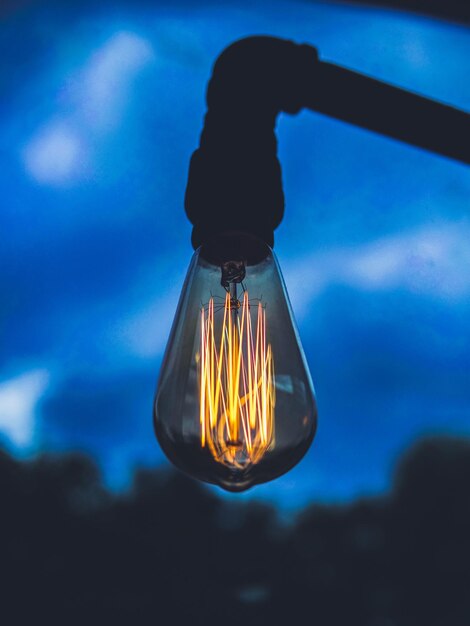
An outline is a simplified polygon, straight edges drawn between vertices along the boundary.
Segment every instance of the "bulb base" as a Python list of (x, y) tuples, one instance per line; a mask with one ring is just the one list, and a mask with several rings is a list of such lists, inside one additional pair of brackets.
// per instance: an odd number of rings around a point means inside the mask
[(267, 258), (271, 252), (270, 246), (261, 238), (249, 233), (238, 231), (226, 231), (211, 236), (205, 243), (201, 245), (199, 252), (200, 258), (212, 265), (222, 267), (230, 263), (243, 263), (244, 266), (253, 266), (258, 264)]

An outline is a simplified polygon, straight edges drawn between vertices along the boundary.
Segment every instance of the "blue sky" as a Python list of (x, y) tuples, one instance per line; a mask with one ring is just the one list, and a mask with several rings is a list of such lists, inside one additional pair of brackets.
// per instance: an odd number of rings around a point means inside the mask
[[(252, 34), (271, 34), (317, 45), (321, 57), (465, 109), (470, 110), (470, 31), (463, 27), (403, 13), (326, 4), (286, 2), (194, 6), (136, 3), (116, 9), (70, 8), (55, 12), (49, 3), (9, 15), (0, 25), (7, 52), (0, 64), (0, 179), (2, 188), (0, 266), (0, 445), (24, 458), (43, 450), (84, 450), (98, 460), (108, 485), (125, 488), (135, 467), (167, 464), (153, 436), (151, 410), (155, 383), (182, 281), (192, 253), (183, 202), (189, 156), (197, 145), (205, 108), (204, 92), (214, 59), (230, 41)], [(307, 457), (289, 474), (242, 497), (264, 497), (287, 509), (312, 500), (337, 501), (386, 490), (397, 456), (418, 438), (430, 433), (470, 434), (470, 173), (464, 166), (309, 112), (279, 119), (278, 135), (286, 198), (286, 217), (276, 232), (276, 252), (283, 269), (318, 396), (320, 430)]]

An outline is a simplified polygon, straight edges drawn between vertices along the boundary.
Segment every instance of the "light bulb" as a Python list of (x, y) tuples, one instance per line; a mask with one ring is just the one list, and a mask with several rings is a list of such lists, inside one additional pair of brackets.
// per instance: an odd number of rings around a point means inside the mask
[(273, 252), (263, 241), (246, 234), (233, 233), (220, 235), (202, 246), (194, 253), (183, 288), (162, 366), (154, 407), (154, 422), (157, 438), (164, 452), (177, 467), (194, 477), (232, 491), (240, 491), (283, 475), (304, 456), (315, 435), (317, 411), (313, 388), (280, 269)]

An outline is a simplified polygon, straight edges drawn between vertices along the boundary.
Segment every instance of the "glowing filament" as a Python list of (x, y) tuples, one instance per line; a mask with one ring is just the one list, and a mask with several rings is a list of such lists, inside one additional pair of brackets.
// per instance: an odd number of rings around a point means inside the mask
[[(222, 326), (216, 325), (214, 317), (214, 301), (212, 297), (207, 307), (201, 309), (200, 330), (201, 339), (199, 361), (200, 407), (200, 439), (202, 447), (207, 447), (216, 461), (240, 470), (258, 462), (274, 443), (274, 416), (275, 398), (274, 367), (271, 345), (266, 343), (266, 312), (259, 302), (258, 307), (251, 307), (246, 290), (242, 302), (236, 301), (227, 292), (225, 300)], [(252, 308), (258, 312), (252, 315)]]

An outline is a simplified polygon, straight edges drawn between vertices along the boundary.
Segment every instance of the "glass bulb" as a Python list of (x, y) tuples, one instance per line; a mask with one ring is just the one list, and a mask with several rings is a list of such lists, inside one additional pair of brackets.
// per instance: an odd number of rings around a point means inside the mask
[(162, 366), (154, 406), (154, 422), (157, 438), (164, 452), (177, 467), (194, 477), (232, 491), (240, 491), (280, 476), (297, 464), (307, 451), (315, 434), (317, 413), (313, 387), (279, 266), (272, 250), (262, 241), (244, 234), (231, 233), (220, 235), (194, 253), (183, 288)]

